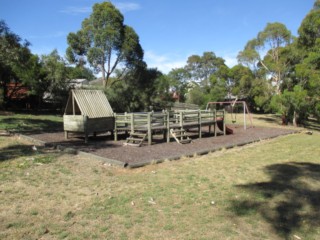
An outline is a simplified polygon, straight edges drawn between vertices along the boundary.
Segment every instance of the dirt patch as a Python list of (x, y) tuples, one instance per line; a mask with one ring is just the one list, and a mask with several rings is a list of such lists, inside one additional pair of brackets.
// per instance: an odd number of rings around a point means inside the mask
[(125, 136), (123, 136), (122, 140), (115, 142), (110, 134), (98, 135), (99, 136), (89, 138), (89, 143), (85, 144), (83, 137), (73, 137), (66, 140), (63, 131), (52, 133), (31, 134), (29, 137), (54, 145), (60, 145), (64, 147), (73, 148), (86, 153), (90, 153), (100, 157), (116, 160), (130, 166), (141, 165), (155, 161), (170, 159), (177, 159), (183, 156), (191, 156), (204, 154), (224, 148), (228, 148), (243, 145), (265, 139), (273, 138), (282, 135), (290, 134), (295, 132), (295, 130), (284, 128), (277, 128), (255, 127), (245, 130), (240, 126), (231, 126), (235, 134), (222, 136), (220, 132), (217, 137), (207, 134), (201, 139), (195, 137), (190, 144), (179, 144), (172, 139), (170, 143), (167, 143), (162, 140), (161, 136), (155, 136), (154, 140), (154, 144), (150, 146), (145, 143), (141, 147), (123, 146)]

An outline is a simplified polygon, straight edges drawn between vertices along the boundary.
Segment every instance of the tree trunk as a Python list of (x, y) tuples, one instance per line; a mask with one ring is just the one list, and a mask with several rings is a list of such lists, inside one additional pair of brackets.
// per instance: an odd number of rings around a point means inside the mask
[(287, 125), (287, 123), (288, 123), (286, 114), (283, 114), (281, 118), (282, 120), (282, 125)]
[(297, 112), (295, 111), (294, 110), (293, 121), (293, 126), (296, 127), (298, 126), (298, 120), (299, 116)]
[(106, 84), (105, 71), (105, 67), (103, 63), (102, 68), (102, 79), (103, 87), (106, 88)]

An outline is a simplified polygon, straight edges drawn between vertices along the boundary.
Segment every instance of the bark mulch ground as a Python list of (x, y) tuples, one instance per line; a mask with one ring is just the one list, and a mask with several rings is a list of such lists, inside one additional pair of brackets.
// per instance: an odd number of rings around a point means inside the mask
[(234, 130), (234, 134), (230, 135), (221, 135), (221, 133), (216, 137), (207, 133), (204, 137), (200, 139), (195, 137), (191, 143), (187, 144), (179, 144), (172, 139), (170, 143), (165, 142), (159, 138), (155, 137), (155, 143), (149, 147), (146, 142), (141, 147), (123, 146), (125, 135), (123, 139), (116, 142), (113, 140), (112, 136), (107, 134), (89, 138), (89, 143), (85, 144), (83, 137), (73, 137), (66, 140), (64, 137), (64, 132), (62, 131), (51, 133), (30, 134), (29, 137), (38, 140), (43, 141), (47, 144), (56, 146), (60, 145), (63, 148), (71, 148), (81, 152), (92, 154), (102, 158), (114, 164), (131, 167), (136, 167), (155, 162), (160, 162), (166, 160), (171, 160), (178, 159), (185, 156), (190, 156), (201, 155), (221, 149), (240, 146), (265, 139), (273, 138), (282, 135), (290, 134), (296, 132), (295, 130), (284, 128), (276, 128), (252, 127), (244, 130), (242, 126), (235, 126), (230, 127)]

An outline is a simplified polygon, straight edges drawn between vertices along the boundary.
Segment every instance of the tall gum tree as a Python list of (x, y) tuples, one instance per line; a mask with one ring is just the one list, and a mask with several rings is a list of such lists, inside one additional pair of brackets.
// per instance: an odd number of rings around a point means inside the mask
[(311, 113), (319, 119), (320, 119), (320, 77), (320, 11), (320, 0), (315, 1), (313, 9), (309, 12), (303, 20), (298, 30), (299, 35), (298, 38), (298, 48), (303, 52), (303, 58), (301, 62), (295, 66), (296, 75), (299, 80), (301, 84), (308, 92), (308, 100), (311, 107)]
[(94, 69), (96, 73), (102, 72), (103, 87), (108, 87), (110, 78), (117, 67), (121, 65), (123, 68), (123, 74), (128, 69), (142, 63), (143, 59), (143, 50), (139, 42), (139, 38), (134, 29), (124, 24), (124, 18), (118, 9), (117, 10), (111, 2), (104, 2), (102, 3), (98, 3), (93, 6), (93, 11), (89, 18), (84, 19), (82, 23), (82, 27), (78, 32), (69, 34), (67, 38), (69, 46), (66, 53), (69, 62), (80, 65), (84, 65), (87, 60)]
[(292, 43), (293, 38), (290, 31), (281, 23), (276, 22), (274, 23), (268, 23), (264, 30), (258, 33), (257, 37), (249, 41), (246, 45), (244, 50), (239, 53), (238, 58), (239, 62), (243, 63), (247, 63), (247, 65), (252, 65), (257, 64), (261, 68), (265, 70), (267, 75), (271, 76), (271, 80), (275, 83), (276, 91), (280, 95), (280, 89), (283, 78), (286, 71), (285, 67), (286, 67), (280, 59), (280, 54), (282, 49), (286, 46)]

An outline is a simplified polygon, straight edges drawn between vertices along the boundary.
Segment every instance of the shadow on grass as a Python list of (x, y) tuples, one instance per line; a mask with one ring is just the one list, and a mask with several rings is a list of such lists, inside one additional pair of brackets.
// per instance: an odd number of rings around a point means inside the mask
[(36, 146), (36, 150), (34, 149), (34, 145), (15, 144), (10, 146), (6, 147), (0, 149), (0, 163), (3, 162), (12, 160), (16, 159), (20, 157), (33, 157), (36, 162), (44, 163), (48, 163), (48, 158), (50, 161), (54, 158), (56, 158), (64, 154), (76, 154), (75, 152), (70, 149), (64, 151), (60, 151), (52, 148), (48, 148), (43, 146)]
[(235, 201), (232, 204), (232, 209), (238, 216), (249, 216), (253, 213), (258, 213), (270, 223), (278, 234), (286, 239), (290, 238), (291, 234), (300, 229), (311, 231), (316, 227), (320, 227), (320, 190), (319, 186), (320, 176), (320, 165), (312, 163), (300, 163), (293, 162), (291, 163), (270, 165), (264, 170), (270, 175), (271, 180), (267, 182), (260, 182), (252, 184), (242, 185), (237, 186), (250, 192), (251, 200)]
[(0, 120), (0, 124), (5, 128), (11, 131), (17, 132), (25, 134), (32, 133), (39, 133), (45, 131), (45, 132), (60, 131), (63, 129), (63, 123), (52, 120), (42, 119), (35, 119), (29, 118), (31, 119), (24, 118), (10, 117), (8, 118), (4, 118)]
[(262, 117), (257, 117), (258, 120), (260, 120), (270, 123), (274, 123), (280, 125), (282, 120), (280, 116), (269, 116), (271, 117), (265, 116), (260, 116)]
[(33, 150), (31, 145), (27, 145), (17, 144), (18, 145), (13, 145), (0, 149), (1, 152), (0, 157), (0, 162), (1, 162), (17, 158), (23, 156), (23, 157), (34, 156), (40, 150), (36, 151)]

